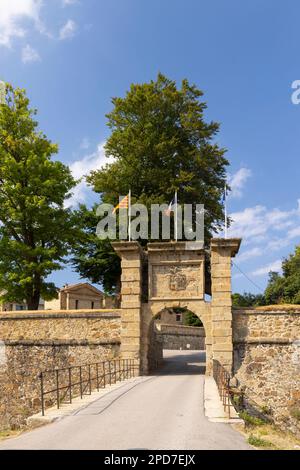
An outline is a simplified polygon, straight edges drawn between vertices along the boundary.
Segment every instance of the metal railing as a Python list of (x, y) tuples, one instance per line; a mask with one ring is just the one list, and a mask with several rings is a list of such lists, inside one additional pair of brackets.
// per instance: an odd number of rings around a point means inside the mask
[(233, 407), (231, 400), (231, 394), (230, 381), (231, 377), (227, 370), (221, 365), (219, 361), (213, 359), (213, 376), (216, 382), (219, 392), (221, 400), (223, 404), (224, 410), (228, 412), (228, 417), (231, 418), (231, 407)]
[[(134, 359), (117, 359), (119, 360), (105, 361), (97, 363), (91, 363), (77, 366), (73, 366), (44, 371), (40, 373), (41, 403), (41, 408), (42, 416), (44, 416), (46, 407), (52, 406), (56, 403), (58, 410), (63, 403), (72, 403), (72, 399), (78, 397), (82, 399), (84, 395), (91, 395), (93, 389), (99, 391), (99, 389), (130, 378), (135, 377), (136, 364)], [(48, 401), (45, 400), (48, 396)]]

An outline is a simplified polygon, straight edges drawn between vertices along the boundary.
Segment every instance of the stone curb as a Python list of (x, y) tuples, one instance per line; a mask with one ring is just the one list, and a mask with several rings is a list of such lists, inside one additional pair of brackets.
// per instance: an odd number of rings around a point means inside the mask
[(233, 416), (230, 419), (225, 412), (223, 405), (221, 401), (216, 383), (213, 377), (209, 376), (206, 376), (204, 386), (204, 407), (205, 415), (210, 422), (217, 423), (223, 423), (236, 424), (240, 423), (242, 424), (245, 422), (238, 415), (235, 411), (236, 410), (232, 411)]

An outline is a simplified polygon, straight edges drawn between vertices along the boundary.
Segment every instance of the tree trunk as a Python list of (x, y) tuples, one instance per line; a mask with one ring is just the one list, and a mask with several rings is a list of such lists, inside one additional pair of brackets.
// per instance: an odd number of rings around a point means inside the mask
[(39, 306), (40, 297), (40, 293), (41, 292), (37, 291), (31, 296), (30, 296), (26, 299), (27, 307), (28, 310), (38, 310)]

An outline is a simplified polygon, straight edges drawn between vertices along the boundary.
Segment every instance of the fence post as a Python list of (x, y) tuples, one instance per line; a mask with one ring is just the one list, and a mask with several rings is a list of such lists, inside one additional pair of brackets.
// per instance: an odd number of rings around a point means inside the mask
[(59, 391), (59, 371), (57, 368), (56, 373), (56, 391), (57, 405), (58, 410), (60, 406), (59, 402), (60, 398)]
[(91, 395), (91, 387), (92, 389), (91, 384), (91, 366), (89, 363), (88, 368), (88, 372), (89, 388), (89, 395)]
[(46, 415), (45, 414), (44, 404), (44, 400), (43, 383), (43, 372), (41, 372), (40, 374), (40, 378), (41, 394), (41, 400), (42, 416)]
[(69, 371), (69, 398), (71, 404), (72, 402), (72, 385), (71, 370), (71, 366), (68, 371)]
[(82, 382), (82, 366), (79, 366), (79, 372), (80, 378), (79, 376), (80, 386), (80, 394), (82, 400), (83, 397)]
[(106, 386), (106, 373), (105, 362), (103, 362), (103, 383), (105, 389)]
[(96, 379), (97, 391), (99, 391), (99, 380), (98, 367), (98, 363), (96, 363)]
[(111, 362), (110, 360), (108, 364), (109, 366), (109, 384), (111, 387)]

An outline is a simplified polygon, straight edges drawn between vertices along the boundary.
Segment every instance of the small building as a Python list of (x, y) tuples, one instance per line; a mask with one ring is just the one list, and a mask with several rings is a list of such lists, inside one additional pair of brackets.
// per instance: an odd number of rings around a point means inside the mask
[(177, 312), (172, 309), (164, 308), (156, 317), (156, 322), (159, 323), (173, 325), (171, 324), (183, 325), (186, 313), (187, 312)]
[(100, 309), (104, 308), (105, 304), (105, 297), (103, 293), (98, 289), (88, 283), (77, 283), (79, 284), (66, 285), (58, 291), (58, 298), (54, 299), (50, 301), (45, 301), (45, 310), (66, 310), (89, 309)]
[[(7, 293), (7, 291), (3, 290), (4, 291), (0, 291), (0, 311), (4, 312), (7, 311), (18, 311), (29, 310), (25, 301), (21, 302), (13, 301), (1, 301), (1, 297)], [(38, 310), (44, 310), (44, 300), (40, 299)]]

